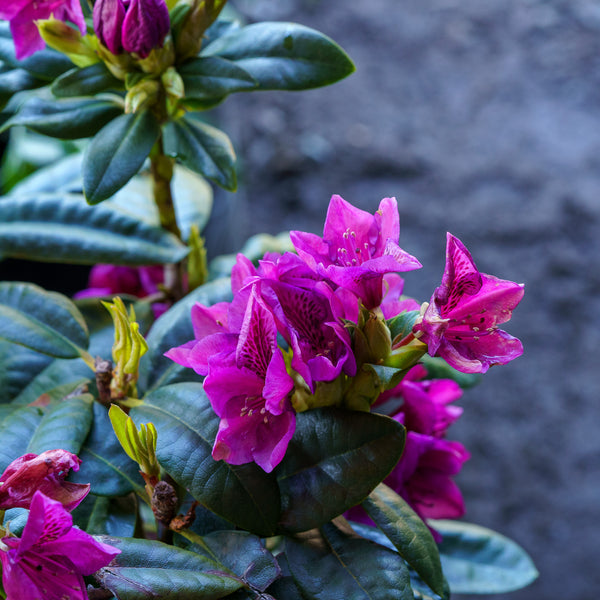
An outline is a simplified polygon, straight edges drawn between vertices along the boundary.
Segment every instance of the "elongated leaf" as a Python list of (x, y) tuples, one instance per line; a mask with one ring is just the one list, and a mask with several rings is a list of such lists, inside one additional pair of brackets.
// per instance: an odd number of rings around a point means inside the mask
[(137, 265), (179, 261), (188, 251), (176, 237), (160, 228), (147, 225), (115, 210), (103, 206), (89, 207), (80, 195), (39, 195), (32, 197), (7, 197), (0, 201), (0, 255), (35, 260), (86, 264), (105, 263)]
[(101, 584), (121, 600), (146, 600), (150, 598), (161, 598), (161, 600), (216, 600), (226, 596), (242, 587), (242, 583), (228, 575), (218, 573), (218, 565), (203, 556), (155, 541), (126, 538), (100, 537), (101, 541), (122, 550), (110, 566), (102, 568), (95, 576)]
[(392, 542), (400, 554), (438, 596), (446, 597), (445, 584), (437, 546), (427, 526), (402, 498), (385, 485), (380, 483), (362, 504), (373, 520)]
[(248, 90), (257, 87), (258, 83), (251, 75), (242, 68), (231, 61), (215, 56), (216, 57), (199, 57), (186, 62), (179, 71), (184, 81), (186, 98), (203, 99), (222, 98), (233, 92)]
[(463, 522), (453, 521), (436, 521), (431, 523), (442, 536), (442, 541), (439, 547), (443, 570), (453, 593), (478, 594), (502, 594), (527, 586), (537, 578), (538, 573), (531, 559), (523, 549), (513, 541), (498, 533), (483, 527)]
[(27, 449), (29, 442), (33, 435), (42, 418), (42, 411), (36, 407), (29, 406), (27, 407), (21, 407), (14, 411), (0, 423), (0, 438), (3, 442), (0, 446), (0, 473), (4, 471), (11, 462), (20, 456), (27, 453)]
[(112, 498), (97, 496), (89, 494), (84, 500), (72, 513), (75, 525), (93, 535), (104, 535), (128, 537), (133, 536), (136, 522), (136, 501), (131, 495), (119, 498)]
[(140, 367), (140, 386), (147, 390), (154, 389), (170, 382), (174, 383), (173, 378), (185, 373), (194, 380), (198, 379), (192, 370), (180, 366), (164, 356), (165, 352), (174, 347), (179, 346), (193, 339), (194, 333), (191, 318), (191, 309), (194, 304), (199, 303), (205, 306), (210, 306), (218, 302), (231, 300), (231, 285), (229, 279), (220, 279), (201, 286), (178, 302), (159, 318), (153, 325), (147, 338), (149, 351), (142, 359)]
[(106, 408), (95, 402), (93, 406), (94, 421), (89, 434), (79, 454), (82, 463), (79, 471), (72, 473), (70, 479), (77, 483), (91, 483), (91, 492), (99, 496), (121, 496), (129, 493), (135, 489), (143, 490), (143, 481), (139, 473), (139, 467), (123, 451), (112, 429)]
[(35, 77), (23, 69), (13, 69), (8, 71), (0, 73), (0, 108), (3, 108), (13, 95), (21, 91), (35, 88), (45, 84), (45, 82)]
[(237, 186), (235, 167), (236, 156), (230, 141), (225, 133), (207, 124), (188, 118), (182, 118), (176, 121), (170, 121), (164, 129), (165, 143), (165, 152), (178, 158), (184, 166), (204, 176), (230, 191), (234, 191)]
[(29, 197), (35, 194), (46, 193), (81, 191), (81, 172), (82, 154), (76, 153), (67, 156), (45, 167), (39, 169), (15, 185), (11, 190), (10, 196)]
[(0, 339), (0, 405), (12, 401), (53, 359), (50, 357), (24, 347)]
[(39, 454), (47, 450), (59, 448), (78, 454), (84, 441), (87, 436), (93, 421), (93, 397), (88, 394), (67, 399), (50, 407), (44, 415), (28, 445), (28, 452)]
[(159, 136), (160, 128), (156, 119), (149, 110), (139, 113), (123, 115), (115, 119), (107, 125), (95, 136), (86, 149), (83, 162), (83, 173), (84, 193), (89, 203), (94, 204), (106, 199), (118, 191), (139, 171)]
[(219, 56), (234, 62), (245, 70), (258, 82), (260, 90), (302, 90), (331, 84), (345, 77), (354, 71), (355, 67), (345, 52), (332, 40), (321, 33), (307, 27), (291, 23), (278, 23), (264, 22), (251, 25), (227, 34), (210, 44), (201, 55), (206, 56)]
[(120, 90), (124, 87), (123, 82), (113, 76), (104, 63), (101, 62), (84, 68), (78, 68), (72, 69), (59, 77), (54, 81), (51, 87), (53, 94), (58, 97), (66, 97), (89, 96), (108, 90)]
[(110, 101), (97, 99), (84, 98), (48, 101), (40, 98), (33, 97), (22, 105), (16, 115), (7, 121), (0, 130), (4, 130), (12, 126), (22, 125), (41, 134), (62, 139), (76, 139), (93, 136), (108, 123), (123, 113), (122, 107)]
[(405, 430), (400, 424), (390, 418), (368, 413), (334, 409), (319, 409), (298, 414), (296, 430), (283, 461), (274, 469), (281, 492), (282, 510), (281, 526), (286, 531), (294, 532), (305, 531), (323, 524), (364, 500), (368, 495), (390, 472), (401, 456), (405, 440)]
[(472, 387), (478, 383), (481, 379), (481, 375), (464, 373), (460, 372), (453, 368), (445, 361), (441, 358), (437, 357), (431, 357), (425, 354), (421, 359), (428, 372), (428, 377), (434, 379), (451, 379), (457, 382), (464, 389)]
[(234, 466), (212, 458), (211, 453), (219, 422), (204, 392), (202, 385), (197, 383), (180, 383), (159, 388), (145, 397), (143, 406), (132, 409), (130, 414), (136, 423), (153, 422), (158, 432), (157, 453), (158, 461), (165, 470), (196, 499), (212, 511), (238, 526), (259, 535), (270, 535), (274, 534), (280, 507), (279, 494), (275, 480), (253, 463), (240, 466)]
[(61, 358), (75, 358), (88, 347), (88, 332), (83, 318), (73, 303), (66, 297), (54, 292), (47, 292), (34, 284), (5, 282), (0, 284), (0, 338), (28, 347), (42, 353)]
[(306, 598), (318, 598), (322, 600), (338, 600), (342, 598), (356, 600), (414, 600), (406, 565), (398, 553), (347, 532), (339, 530), (334, 524), (326, 524), (321, 531), (304, 536), (301, 541), (286, 539), (285, 550), (291, 572), (296, 583)]

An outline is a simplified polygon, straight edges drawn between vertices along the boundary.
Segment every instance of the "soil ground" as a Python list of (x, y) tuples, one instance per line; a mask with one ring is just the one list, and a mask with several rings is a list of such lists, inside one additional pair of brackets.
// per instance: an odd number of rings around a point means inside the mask
[(465, 414), (450, 432), (473, 452), (459, 479), (467, 504), (467, 520), (504, 532), (529, 550), (541, 573), (538, 583), (504, 598), (593, 600), (600, 586), (598, 563), (600, 510), (600, 373), (597, 354), (600, 340), (600, 7), (594, 0), (375, 0), (359, 2), (305, 0), (240, 0), (234, 5), (250, 20), (291, 20), (322, 30), (341, 44), (354, 60), (358, 72), (337, 85), (309, 92), (249, 94), (230, 98), (218, 111), (220, 125), (229, 133), (241, 158), (242, 189), (236, 194), (217, 194), (220, 229), (215, 222), (209, 241), (213, 250), (234, 251), (250, 233), (299, 229), (321, 232), (329, 197), (334, 193), (372, 212), (383, 196), (396, 196), (401, 209), (401, 245), (421, 260), (423, 269), (406, 277), (406, 292), (420, 300), (428, 300), (443, 271), (446, 230), (456, 234), (469, 247), (481, 271), (525, 283), (527, 292), (507, 329), (524, 342), (525, 355), (509, 365), (495, 368), (461, 399)]

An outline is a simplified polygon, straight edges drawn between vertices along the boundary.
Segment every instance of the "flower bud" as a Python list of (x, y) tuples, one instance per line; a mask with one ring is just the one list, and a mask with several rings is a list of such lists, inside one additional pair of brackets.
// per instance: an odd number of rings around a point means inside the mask
[(80, 32), (58, 19), (52, 17), (48, 19), (40, 20), (36, 22), (40, 35), (47, 45), (68, 56), (77, 66), (82, 68), (94, 64), (98, 62), (98, 58), (94, 49), (90, 43), (90, 36), (82, 36)]
[(93, 10), (93, 20), (94, 30), (101, 43), (114, 54), (119, 54), (123, 51), (122, 40), (122, 28), (125, 17), (125, 7), (122, 0), (96, 0)]

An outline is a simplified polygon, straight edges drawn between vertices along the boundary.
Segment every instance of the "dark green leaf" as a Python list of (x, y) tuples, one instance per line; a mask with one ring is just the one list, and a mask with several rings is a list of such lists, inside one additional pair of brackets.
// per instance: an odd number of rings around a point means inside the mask
[(439, 547), (443, 570), (453, 593), (478, 594), (502, 594), (527, 586), (537, 578), (538, 573), (531, 559), (523, 549), (513, 541), (498, 533), (483, 527), (459, 521), (435, 521), (431, 524), (442, 536), (442, 541)]
[(21, 91), (35, 88), (45, 84), (45, 82), (38, 79), (23, 69), (15, 69), (0, 73), (0, 108), (3, 108), (13, 95)]
[(286, 553), (290, 569), (297, 585), (301, 590), (304, 597), (325, 600), (351, 599), (356, 600), (414, 600), (406, 565), (398, 553), (359, 537), (346, 530), (341, 530), (333, 524), (326, 524), (320, 532), (312, 532), (301, 540), (286, 539)]
[(154, 323), (147, 337), (149, 351), (142, 359), (140, 367), (140, 386), (146, 389), (154, 389), (172, 382), (174, 378), (186, 373), (195, 380), (195, 373), (190, 369), (184, 368), (165, 357), (164, 353), (174, 347), (179, 346), (193, 339), (194, 335), (191, 318), (191, 309), (194, 304), (199, 303), (205, 306), (210, 306), (218, 302), (231, 300), (231, 285), (229, 279), (220, 279), (201, 286), (175, 304)]
[(139, 473), (139, 466), (126, 455), (114, 434), (108, 415), (107, 409), (98, 403), (93, 403), (94, 421), (90, 432), (79, 454), (82, 461), (79, 471), (72, 473), (70, 479), (77, 483), (91, 483), (91, 492), (100, 496), (121, 496), (129, 493), (135, 489), (143, 491), (143, 481)]
[(95, 204), (110, 197), (125, 185), (140, 169), (160, 134), (160, 128), (157, 120), (149, 110), (139, 113), (122, 115), (109, 123), (92, 139), (84, 154), (83, 165), (83, 174), (84, 192), (89, 203)]
[(101, 62), (84, 68), (75, 68), (65, 73), (53, 82), (51, 89), (55, 96), (64, 97), (91, 96), (107, 90), (123, 90), (123, 82), (114, 77), (104, 64)]
[(93, 397), (87, 393), (86, 395), (78, 396), (56, 403), (49, 408), (44, 415), (28, 445), (28, 452), (39, 454), (45, 451), (59, 448), (73, 453), (78, 454), (92, 424), (93, 416)]
[(67, 156), (49, 165), (39, 169), (15, 185), (10, 192), (10, 196), (28, 197), (36, 194), (45, 193), (81, 191), (81, 170), (82, 154), (76, 153)]
[(405, 440), (405, 430), (398, 422), (387, 417), (369, 413), (335, 409), (320, 409), (297, 414), (296, 430), (283, 460), (274, 470), (281, 492), (283, 514), (280, 522), (284, 530), (292, 532), (305, 531), (323, 524), (364, 500), (368, 495), (390, 472), (401, 456)]
[(237, 466), (214, 460), (211, 453), (219, 422), (204, 392), (202, 385), (198, 383), (181, 383), (159, 388), (145, 397), (143, 406), (132, 409), (130, 414), (136, 424), (153, 422), (157, 430), (157, 458), (162, 467), (200, 503), (237, 526), (260, 535), (271, 535), (275, 532), (280, 506), (278, 489), (274, 479), (253, 463)]
[(48, 81), (52, 80), (73, 67), (73, 63), (63, 54), (48, 48), (37, 52), (33, 55), (23, 60), (16, 60), (14, 44), (8, 23), (0, 22), (0, 60), (16, 68), (21, 68), (31, 73), (38, 78)]
[(405, 311), (393, 318), (387, 321), (387, 325), (390, 330), (392, 340), (401, 340), (412, 332), (413, 327), (416, 320), (419, 315), (419, 311), (415, 310), (416, 311)]
[(13, 126), (21, 125), (41, 134), (62, 139), (76, 139), (93, 136), (112, 120), (122, 114), (123, 110), (121, 106), (110, 101), (105, 100), (85, 98), (61, 100), (46, 100), (34, 97), (24, 103), (16, 114), (4, 124), (0, 131)]
[(183, 118), (176, 121), (171, 121), (165, 126), (164, 133), (165, 152), (178, 158), (184, 166), (204, 176), (230, 191), (235, 191), (237, 185), (235, 167), (235, 153), (229, 139), (225, 133), (207, 124), (188, 118)]
[(259, 82), (259, 90), (302, 90), (331, 84), (345, 77), (354, 71), (355, 67), (345, 52), (332, 40), (321, 33), (307, 27), (291, 23), (277, 23), (265, 22), (251, 25), (227, 34), (210, 44), (203, 52), (203, 56), (219, 56), (235, 62)]
[(102, 206), (89, 207), (80, 195), (46, 195), (40, 194), (33, 197), (6, 197), (0, 201), (0, 253), (9, 256), (34, 260), (87, 264), (104, 263), (138, 265), (180, 261), (188, 251), (176, 237), (160, 228), (148, 225), (116, 210)]
[(427, 526), (402, 498), (384, 484), (380, 484), (362, 504), (371, 518), (393, 543), (399, 553), (430, 587), (437, 595), (444, 596), (445, 584), (437, 546)]
[(0, 284), (0, 337), (4, 339), (52, 356), (66, 358), (76, 358), (88, 345), (88, 332), (83, 318), (73, 303), (66, 297), (54, 292), (47, 292), (34, 284), (6, 282)]
[(136, 522), (136, 499), (131, 495), (118, 498), (112, 498), (97, 496), (89, 494), (79, 506), (72, 511), (73, 518), (76, 525), (88, 533), (94, 535), (105, 535), (125, 537), (133, 536)]
[(203, 99), (223, 98), (230, 93), (252, 89), (258, 86), (258, 82), (242, 68), (231, 61), (218, 57), (199, 57), (188, 61), (180, 68), (179, 72), (183, 79), (185, 87), (185, 98)]
[(218, 565), (201, 555), (155, 541), (106, 537), (102, 537), (101, 541), (122, 550), (110, 566), (102, 568), (95, 576), (102, 585), (111, 591), (121, 600), (146, 600), (150, 598), (160, 598), (166, 600), (216, 600), (225, 596), (242, 587), (242, 583), (233, 578), (218, 572)]
[(0, 473), (4, 471), (11, 462), (20, 456), (27, 453), (27, 449), (29, 442), (33, 435), (42, 418), (42, 411), (36, 407), (29, 406), (25, 407), (21, 407), (14, 411), (0, 423), (0, 438), (3, 442), (0, 446)]

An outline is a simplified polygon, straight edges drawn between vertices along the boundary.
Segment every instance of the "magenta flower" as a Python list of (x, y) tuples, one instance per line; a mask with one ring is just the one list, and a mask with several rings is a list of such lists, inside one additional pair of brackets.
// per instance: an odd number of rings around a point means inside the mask
[(70, 470), (78, 471), (81, 461), (78, 457), (64, 450), (57, 449), (44, 452), (40, 455), (32, 454), (26, 454), (12, 461), (0, 477), (0, 510), (19, 507), (28, 509), (35, 491), (40, 491), (48, 497), (61, 503), (68, 510), (74, 509), (87, 495), (90, 489), (90, 484), (80, 484), (64, 481)]
[(491, 365), (508, 363), (523, 353), (521, 341), (498, 329), (498, 325), (509, 320), (513, 311), (524, 295), (523, 285), (497, 278), (478, 271), (469, 252), (459, 239), (448, 233), (447, 238), (446, 265), (441, 284), (435, 291), (420, 321), (415, 325), (414, 330), (428, 346), (428, 353), (433, 356), (442, 356), (453, 368), (466, 373), (485, 373)]
[(2, 565), (2, 580), (5, 592), (10, 600), (30, 600), (38, 598), (48, 600), (87, 600), (88, 596), (83, 576), (91, 574), (110, 563), (120, 550), (95, 540), (92, 536), (72, 526), (72, 517), (59, 502), (50, 499), (38, 490), (33, 497), (29, 516), (21, 537), (4, 537), (0, 543), (0, 558)]
[(105, 46), (115, 55), (123, 52), (136, 53), (142, 58), (146, 58), (155, 47), (162, 46), (164, 40), (170, 29), (170, 22), (168, 9), (164, 0), (97, 0), (94, 6), (93, 14), (94, 30), (101, 43)]
[(379, 208), (374, 215), (354, 207), (339, 196), (334, 195), (330, 201), (322, 238), (313, 234), (297, 231), (291, 231), (291, 240), (300, 257), (321, 276), (330, 280), (338, 286), (348, 289), (359, 296), (365, 306), (370, 309), (379, 305), (382, 298), (382, 283), (384, 274), (388, 273), (409, 271), (422, 267), (418, 260), (400, 248), (398, 244), (399, 236), (399, 217), (395, 198), (386, 198), (381, 201)]
[(86, 31), (86, 25), (79, 0), (0, 0), (0, 20), (8, 20), (15, 45), (16, 55), (17, 60), (21, 60), (45, 48), (45, 43), (41, 36), (35, 23), (38, 20), (48, 19), (52, 16), (56, 19), (65, 22), (69, 21), (75, 24), (83, 35)]

